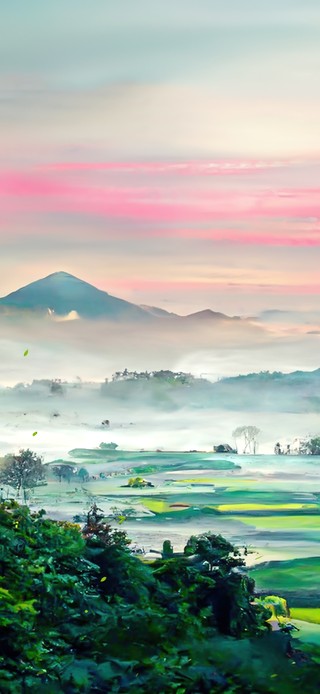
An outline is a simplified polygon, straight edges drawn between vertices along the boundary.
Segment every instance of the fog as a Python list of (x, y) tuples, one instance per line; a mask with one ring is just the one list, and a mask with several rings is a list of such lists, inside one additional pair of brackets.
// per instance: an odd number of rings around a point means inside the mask
[[(185, 323), (159, 319), (147, 325), (138, 325), (79, 320), (57, 322), (47, 319), (0, 316), (0, 384), (13, 385), (19, 381), (30, 382), (36, 378), (59, 378), (71, 380), (78, 376), (85, 380), (101, 381), (117, 370), (146, 370), (165, 369), (189, 371), (196, 375), (205, 374), (211, 381), (226, 376), (263, 370), (281, 370), (286, 372), (297, 369), (310, 370), (319, 367), (319, 334), (307, 334), (292, 330), (285, 332), (278, 326), (265, 326), (249, 321), (237, 321), (197, 320)], [(27, 348), (29, 352), (27, 359), (22, 356)]]
[[(290, 441), (297, 436), (302, 436), (319, 431), (319, 413), (304, 413), (231, 411), (217, 407), (173, 406), (163, 398), (160, 403), (149, 398), (147, 406), (140, 392), (136, 397), (126, 398), (124, 389), (122, 396), (117, 398), (102, 396), (99, 384), (72, 384), (64, 387), (64, 395), (51, 395), (48, 385), (34, 385), (30, 388), (3, 389), (0, 394), (0, 455), (28, 447), (42, 454), (47, 462), (56, 458), (66, 458), (70, 449), (97, 447), (102, 442), (116, 442), (120, 449), (143, 449), (190, 450), (194, 449), (211, 451), (214, 444), (232, 442), (232, 432), (237, 426), (251, 424), (261, 429), (258, 453), (272, 453), (275, 440)], [(110, 419), (110, 429), (102, 425), (103, 419)]]
[[(296, 437), (318, 432), (320, 420), (316, 404), (308, 409), (307, 401), (300, 407), (304, 395), (289, 388), (279, 399), (277, 390), (266, 393), (255, 391), (253, 400), (247, 387), (234, 391), (215, 390), (216, 396), (208, 387), (177, 390), (147, 390), (135, 383), (133, 391), (126, 383), (124, 389), (101, 394), (100, 385), (115, 372), (126, 368), (137, 371), (166, 369), (188, 372), (214, 382), (224, 377), (264, 370), (276, 371), (313, 370), (319, 366), (319, 336), (290, 331), (286, 332), (275, 326), (263, 326), (251, 321), (235, 321), (197, 320), (187, 323), (159, 319), (147, 326), (80, 320), (58, 322), (42, 318), (7, 317), (2, 315), (0, 319), (0, 455), (21, 447), (36, 448), (47, 460), (65, 456), (71, 448), (97, 446), (103, 441), (113, 440), (122, 448), (132, 449), (149, 448), (212, 450), (214, 443), (232, 443), (232, 432), (238, 425), (251, 424), (261, 428), (259, 452), (272, 452), (276, 439), (289, 441)], [(51, 396), (48, 386), (28, 388), (12, 388), (16, 383), (29, 384), (36, 379), (55, 379), (74, 383), (65, 389), (64, 396)], [(101, 425), (102, 419), (111, 419), (111, 431), (105, 431)], [(317, 384), (307, 396), (317, 396)], [(53, 417), (54, 411), (61, 416)]]

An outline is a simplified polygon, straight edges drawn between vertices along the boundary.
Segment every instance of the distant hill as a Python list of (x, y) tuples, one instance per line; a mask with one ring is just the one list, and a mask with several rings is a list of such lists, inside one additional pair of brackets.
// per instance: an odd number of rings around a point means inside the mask
[(314, 412), (320, 412), (320, 369), (310, 372), (298, 371), (286, 374), (279, 372), (272, 373), (268, 372), (255, 373), (222, 379), (216, 382), (211, 382), (202, 378), (187, 378), (184, 383), (180, 378), (175, 383), (171, 378), (131, 379), (125, 380), (121, 379), (103, 384), (101, 391), (104, 396), (111, 398), (142, 401), (151, 405), (153, 403), (160, 407), (167, 407), (178, 408), (186, 405), (199, 409), (203, 408), (224, 409), (232, 411), (275, 412), (301, 413)]
[(238, 316), (234, 316), (230, 317), (220, 312), (216, 312), (210, 309), (199, 311), (188, 315), (183, 318), (188, 320), (199, 321), (213, 321), (211, 320), (220, 321), (238, 321), (242, 319)]
[(283, 412), (320, 412), (320, 368), (310, 372), (298, 371), (289, 373), (275, 372), (268, 372), (252, 373), (235, 377), (226, 378), (214, 384), (214, 393), (223, 407), (235, 410), (241, 408), (249, 410)]
[[(162, 371), (148, 373), (124, 372), (117, 372), (115, 380), (101, 383), (72, 383), (62, 382), (61, 394), (75, 394), (79, 388), (83, 398), (85, 390), (92, 397), (102, 398), (108, 407), (114, 402), (130, 403), (131, 408), (146, 406), (160, 410), (173, 411), (186, 407), (198, 410), (223, 410), (246, 413), (250, 412), (299, 413), (320, 413), (320, 368), (311, 372), (298, 371), (286, 374), (279, 372), (271, 373), (267, 372), (255, 373), (228, 378), (213, 382), (187, 374)], [(52, 381), (47, 379), (33, 381), (28, 387), (21, 383), (10, 389), (12, 394), (16, 393), (25, 400), (32, 395), (52, 397)], [(56, 400), (60, 400), (58, 392)]]

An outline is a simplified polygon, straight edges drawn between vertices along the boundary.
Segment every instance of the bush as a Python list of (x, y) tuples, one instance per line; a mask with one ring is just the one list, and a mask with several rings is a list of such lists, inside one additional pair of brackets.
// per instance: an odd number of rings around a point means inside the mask
[(114, 529), (104, 520), (102, 512), (95, 506), (90, 509), (82, 533), (78, 524), (49, 520), (43, 510), (35, 514), (13, 502), (3, 502), (0, 509), (0, 690), (9, 694), (38, 694), (108, 692), (172, 692), (176, 694), (279, 692), (313, 694), (317, 680), (316, 666), (313, 662), (314, 654), (293, 674), (290, 661), (282, 655), (279, 643), (285, 644), (285, 634), (268, 634), (264, 622), (270, 611), (252, 604), (253, 583), (240, 570), (243, 562), (237, 550), (221, 537), (210, 534), (190, 539), (186, 555), (160, 559), (150, 566), (131, 555), (126, 533)]

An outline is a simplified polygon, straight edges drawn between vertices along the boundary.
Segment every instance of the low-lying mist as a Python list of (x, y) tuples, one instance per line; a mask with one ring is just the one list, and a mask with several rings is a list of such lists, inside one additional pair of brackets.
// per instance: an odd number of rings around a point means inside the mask
[[(252, 371), (275, 370), (316, 369), (319, 364), (319, 334), (286, 333), (248, 321), (199, 320), (176, 324), (170, 321), (159, 319), (147, 325), (125, 324), (102, 321), (79, 320), (56, 322), (49, 319), (27, 318), (0, 316), (0, 384), (13, 385), (20, 381), (29, 382), (36, 378), (59, 378), (71, 380), (78, 376), (85, 380), (102, 380), (118, 369), (142, 370), (167, 369), (189, 371), (197, 375), (204, 374), (211, 380)], [(28, 359), (21, 358), (27, 347), (29, 351)]]

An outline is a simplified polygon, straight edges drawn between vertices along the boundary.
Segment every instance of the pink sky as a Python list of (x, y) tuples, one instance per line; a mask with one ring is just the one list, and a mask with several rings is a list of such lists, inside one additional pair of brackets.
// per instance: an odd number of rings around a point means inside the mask
[[(318, 265), (318, 249), (320, 245), (320, 191), (313, 172), (320, 170), (316, 160), (221, 159), (188, 161), (51, 162), (0, 170), (0, 231), (3, 241), (1, 291), (3, 295), (30, 281), (60, 269), (67, 270), (105, 290), (138, 303), (151, 303), (184, 313), (206, 307), (246, 314), (265, 308), (288, 307), (300, 297), (304, 307), (315, 308), (319, 296)], [(7, 262), (14, 246), (15, 264), (13, 273)]]

